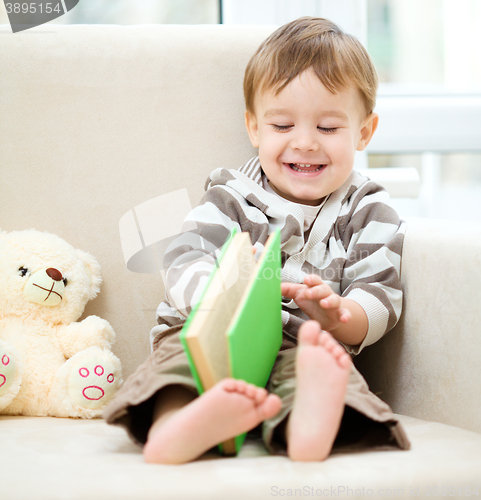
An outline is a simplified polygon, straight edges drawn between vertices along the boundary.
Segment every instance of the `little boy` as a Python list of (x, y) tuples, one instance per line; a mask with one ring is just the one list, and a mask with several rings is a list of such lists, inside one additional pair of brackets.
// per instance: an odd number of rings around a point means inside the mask
[[(389, 205), (386, 191), (352, 169), (355, 151), (365, 149), (377, 127), (378, 116), (373, 112), (378, 80), (370, 58), (360, 43), (327, 20), (303, 17), (278, 29), (261, 45), (247, 66), (244, 82), (247, 132), (259, 155), (237, 170), (216, 169), (209, 177), (204, 198), (185, 220), (198, 229), (184, 232), (167, 251), (166, 301), (158, 306), (158, 326), (153, 329), (153, 353), (122, 388), (115, 402), (105, 411), (108, 422), (125, 426), (134, 439), (143, 444), (146, 462), (181, 463), (192, 461), (219, 443), (262, 424), (263, 439), (270, 452), (285, 452), (294, 461), (323, 461), (334, 448), (409, 448), (407, 437), (389, 407), (369, 391), (364, 380), (352, 364), (350, 355), (375, 342), (395, 325), (401, 313), (402, 293), (399, 277), (402, 244), (405, 225)], [(225, 379), (198, 397), (178, 334), (215, 263), (215, 251), (223, 245), (233, 227), (250, 233), (255, 251), (261, 252), (271, 231), (281, 229), (283, 342), (266, 389), (256, 387), (239, 380)]]

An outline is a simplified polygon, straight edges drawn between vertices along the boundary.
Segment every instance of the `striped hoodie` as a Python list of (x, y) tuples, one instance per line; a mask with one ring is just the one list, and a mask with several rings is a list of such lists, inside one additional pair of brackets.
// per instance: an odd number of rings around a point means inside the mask
[[(374, 343), (397, 323), (402, 309), (402, 290), (399, 276), (405, 223), (389, 205), (389, 196), (383, 188), (353, 170), (344, 184), (329, 196), (309, 230), (304, 234), (304, 211), (300, 205), (283, 200), (263, 188), (264, 173), (257, 156), (237, 170), (215, 169), (206, 181), (204, 196), (198, 206), (191, 211), (184, 222), (182, 233), (167, 249), (164, 259), (166, 274), (166, 298), (157, 309), (158, 325), (151, 331), (151, 342), (163, 330), (184, 322), (192, 307), (196, 303), (215, 264), (215, 259), (233, 227), (249, 232), (258, 257), (271, 231), (280, 228), (281, 235), (282, 281), (301, 283), (307, 274), (316, 274), (338, 294), (358, 302), (366, 312), (369, 323), (368, 334), (359, 346), (345, 346), (350, 353), (357, 354), (364, 347)], [(282, 308), (284, 341), (295, 346), (298, 327), (308, 318), (292, 300), (283, 299)]]

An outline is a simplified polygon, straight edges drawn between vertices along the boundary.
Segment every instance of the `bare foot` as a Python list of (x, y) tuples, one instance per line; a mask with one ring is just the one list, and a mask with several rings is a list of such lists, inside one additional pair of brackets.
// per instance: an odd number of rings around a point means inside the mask
[(147, 463), (160, 463), (177, 464), (184, 463), (194, 460), (214, 446), (229, 439), (252, 429), (265, 420), (272, 417), (278, 413), (281, 407), (281, 400), (277, 395), (269, 394), (266, 389), (257, 387), (241, 380), (231, 379), (225, 379), (176, 412), (149, 435), (149, 439), (144, 447), (144, 457)]
[(318, 323), (314, 321), (308, 321), (301, 326), (298, 335), (298, 350), (296, 356), (296, 392), (293, 409), (288, 421), (286, 438), (289, 458), (296, 461), (318, 461), (326, 459), (330, 452), (339, 427), (344, 407), (344, 398), (352, 362), (350, 357), (342, 346), (327, 332), (321, 331)]

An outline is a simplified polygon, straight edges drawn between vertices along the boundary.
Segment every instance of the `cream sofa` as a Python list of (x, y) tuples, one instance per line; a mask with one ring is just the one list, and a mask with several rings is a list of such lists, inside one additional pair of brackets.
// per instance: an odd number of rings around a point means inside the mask
[[(99, 258), (105, 278), (100, 296), (88, 305), (85, 314), (97, 314), (111, 322), (119, 338), (113, 350), (122, 360), (124, 375), (129, 376), (149, 353), (149, 332), (155, 321), (155, 309), (164, 294), (161, 274), (135, 273), (127, 269), (124, 256), (135, 258), (140, 244), (150, 248), (145, 234), (128, 234), (128, 214), (149, 201), (177, 191), (193, 204), (201, 198), (205, 176), (215, 167), (237, 167), (254, 154), (244, 133), (242, 85), (243, 69), (252, 51), (272, 29), (257, 27), (191, 26), (45, 26), (13, 35), (7, 26), (0, 27), (0, 227), (4, 230), (35, 229), (51, 231)], [(123, 430), (97, 421), (0, 416), (0, 499), (203, 499), (329, 496), (339, 498), (435, 496), (463, 496), (481, 494), (481, 305), (480, 301), (481, 225), (412, 219), (405, 240), (402, 278), (406, 293), (404, 314), (398, 326), (377, 344), (364, 350), (356, 361), (371, 385), (400, 415), (412, 445), (412, 450), (334, 455), (323, 463), (294, 463), (281, 456), (268, 456), (261, 443), (249, 439), (238, 458), (221, 458), (211, 454), (194, 463), (181, 466), (144, 465), (140, 448), (130, 442)], [(163, 225), (178, 214), (175, 204), (149, 221)]]

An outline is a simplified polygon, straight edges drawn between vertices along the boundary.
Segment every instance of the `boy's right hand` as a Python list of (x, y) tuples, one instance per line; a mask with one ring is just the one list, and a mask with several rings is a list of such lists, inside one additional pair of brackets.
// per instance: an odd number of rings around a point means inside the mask
[(323, 329), (332, 332), (340, 325), (348, 322), (351, 318), (351, 313), (348, 308), (343, 307), (343, 298), (334, 292), (329, 285), (325, 284), (318, 275), (309, 275), (305, 277), (303, 284), (285, 282), (281, 284), (281, 292), (284, 297), (294, 300), (301, 310), (307, 314), (309, 318), (318, 321)]

